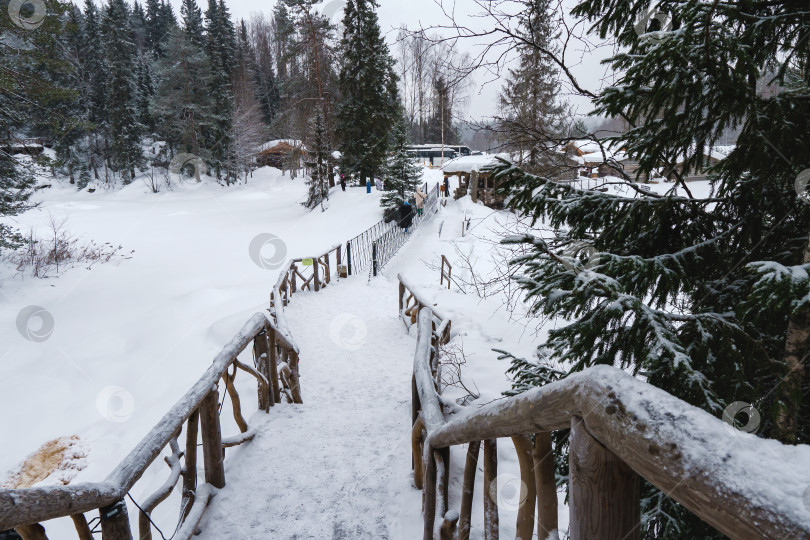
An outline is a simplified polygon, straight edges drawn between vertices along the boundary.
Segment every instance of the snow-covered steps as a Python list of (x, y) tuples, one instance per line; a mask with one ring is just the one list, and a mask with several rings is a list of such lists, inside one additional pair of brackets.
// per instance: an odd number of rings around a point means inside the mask
[(252, 419), (259, 431), (253, 441), (226, 454), (227, 484), (214, 498), (201, 523), (202, 539), (241, 538), (310, 539), (418, 538), (421, 525), (421, 494), (412, 487), (410, 448), (410, 377), (415, 343), (397, 317), (397, 290), (386, 280), (347, 279), (316, 293), (296, 294), (294, 302), (285, 310), (291, 332), (298, 337), (303, 405), (277, 407)]

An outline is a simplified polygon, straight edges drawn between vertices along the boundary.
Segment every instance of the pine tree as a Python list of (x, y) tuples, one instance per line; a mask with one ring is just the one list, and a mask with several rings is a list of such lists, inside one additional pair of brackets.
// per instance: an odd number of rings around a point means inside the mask
[(343, 23), (345, 30), (341, 41), (342, 59), (338, 81), (340, 96), (337, 115), (336, 133), (342, 155), (340, 163), (342, 174), (357, 174), (362, 184), (382, 172), (388, 151), (389, 140), (398, 114), (399, 100), (397, 85), (398, 78), (394, 70), (394, 61), (381, 34), (375, 9), (378, 5), (375, 0), (349, 0), (346, 5)]
[(142, 154), (140, 146), (140, 129), (137, 121), (136, 100), (135, 46), (131, 39), (131, 29), (129, 23), (129, 12), (124, 0), (111, 0), (106, 8), (102, 28), (106, 73), (106, 109), (109, 120), (108, 129), (109, 147), (108, 156), (112, 171), (120, 173), (125, 183), (131, 182), (134, 177), (136, 168), (142, 161)]
[[(504, 165), (498, 173), (513, 208), (558, 230), (557, 240), (528, 236), (519, 239), (530, 249), (520, 281), (534, 313), (563, 321), (541, 345), (552, 359), (576, 372), (596, 364), (617, 365), (676, 396), (719, 417), (726, 405), (737, 400), (753, 404), (762, 417), (757, 435), (806, 444), (810, 438), (810, 390), (805, 365), (810, 345), (810, 254), (808, 248), (810, 214), (799, 172), (810, 167), (810, 140), (803, 134), (810, 120), (808, 46), (803, 37), (810, 31), (803, 4), (778, 2), (716, 3), (668, 3), (677, 30), (639, 35), (633, 25), (644, 17), (649, 1), (584, 0), (573, 12), (592, 21), (603, 37), (611, 35), (624, 50), (609, 61), (621, 78), (598, 97), (596, 115), (624, 117), (633, 128), (612, 140), (639, 161), (642, 175), (683, 157), (684, 169), (673, 169), (677, 184), (663, 197), (630, 188), (636, 197), (582, 190)], [(723, 537), (649, 485), (644, 485), (642, 515), (646, 538), (719, 538)], [(729, 126), (742, 126), (735, 150), (711, 170), (712, 197), (695, 198), (683, 175), (706, 164), (708, 150)], [(765, 67), (772, 67), (782, 92), (767, 97), (758, 93), (756, 82)], [(569, 247), (576, 241), (591, 246), (573, 258)]]
[(519, 163), (526, 171), (538, 174), (551, 174), (563, 164), (559, 163), (561, 155), (555, 151), (566, 134), (567, 107), (559, 102), (560, 86), (558, 67), (545, 51), (557, 51), (554, 42), (556, 34), (553, 0), (531, 0), (521, 15), (521, 34), (526, 43), (519, 47), (519, 66), (509, 70), (508, 78), (499, 97), (500, 115), (496, 117), (501, 138), (511, 150), (516, 151), (520, 157)]
[(422, 168), (408, 151), (409, 139), (409, 127), (403, 110), (392, 134), (391, 150), (385, 173), (385, 192), (381, 199), (381, 206), (385, 208), (384, 216), (387, 221), (393, 220), (401, 205), (405, 202), (421, 183), (422, 175)]

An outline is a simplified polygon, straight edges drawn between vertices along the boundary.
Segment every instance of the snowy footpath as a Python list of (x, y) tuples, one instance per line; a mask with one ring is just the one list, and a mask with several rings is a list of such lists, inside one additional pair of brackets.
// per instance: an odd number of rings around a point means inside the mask
[(410, 383), (415, 343), (397, 317), (397, 288), (385, 279), (374, 279), (369, 285), (365, 276), (354, 276), (317, 293), (306, 292), (294, 295), (286, 312), (291, 331), (300, 348), (301, 382), (304, 404), (296, 406), (283, 404), (254, 417), (259, 433), (253, 441), (226, 454), (226, 487), (215, 496), (200, 526), (203, 539), (244, 538), (301, 539), (401, 539), (418, 537), (421, 526), (421, 493), (412, 487), (410, 447)]

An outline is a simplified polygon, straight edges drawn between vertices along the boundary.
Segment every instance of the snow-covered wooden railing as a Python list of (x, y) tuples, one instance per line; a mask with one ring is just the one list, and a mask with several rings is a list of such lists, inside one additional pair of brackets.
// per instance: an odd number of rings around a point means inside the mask
[(328, 285), (332, 279), (332, 273), (330, 261), (332, 252), (335, 252), (336, 266), (340, 266), (342, 262), (342, 245), (338, 244), (330, 248), (322, 255), (315, 257), (293, 259), (290, 263), (289, 267), (280, 274), (279, 279), (271, 294), (271, 306), (275, 305), (275, 299), (279, 297), (283, 306), (288, 305), (291, 295), (299, 291), (311, 290), (316, 292)]
[[(418, 314), (418, 332), (413, 375), (413, 454), (415, 485), (424, 491), (424, 538), (468, 540), (479, 448), (483, 445), (484, 539), (498, 539), (497, 497), (487, 495), (497, 492), (497, 438), (511, 437), (517, 451), (525, 497), (517, 512), (517, 538), (547, 537), (557, 530), (557, 498), (550, 432), (571, 428), (569, 457), (570, 535), (571, 540), (594, 540), (637, 539), (641, 537), (639, 479), (644, 478), (731, 539), (763, 539), (810, 538), (810, 509), (803, 499), (810, 488), (810, 445), (788, 446), (738, 431), (715, 417), (617, 369), (606, 366), (595, 367), (547, 385), (445, 420), (436, 374), (435, 314), (426, 306)], [(459, 511), (449, 510), (449, 447), (468, 444)]]
[[(222, 349), (206, 372), (108, 476), (103, 482), (21, 489), (0, 489), (0, 530), (15, 528), (24, 539), (47, 539), (45, 531), (39, 522), (62, 517), (72, 517), (80, 540), (92, 540), (92, 533), (84, 513), (98, 509), (103, 540), (132, 539), (125, 498), (150, 465), (154, 463), (168, 445), (172, 453), (164, 459), (171, 469), (167, 481), (153, 495), (142, 501), (139, 511), (139, 539), (150, 540), (152, 523), (149, 515), (155, 507), (166, 499), (182, 479), (183, 491), (179, 524), (174, 538), (186, 540), (191, 538), (210, 498), (225, 485), (224, 450), (250, 440), (255, 436), (243, 417), (239, 396), (234, 385), (237, 369), (246, 372), (257, 380), (258, 407), (265, 412), (280, 401), (281, 392), (285, 391), (290, 402), (296, 395), (301, 402), (296, 379), (290, 396), (289, 370), (277, 365), (277, 358), (297, 357), (297, 349), (288, 332), (261, 312), (251, 317), (234, 338)], [(220, 395), (217, 384), (221, 379), (230, 398), (234, 419), (241, 432), (235, 436), (223, 439), (220, 424)], [(197, 447), (201, 438), (204, 467), (204, 484), (197, 485)], [(237, 357), (253, 342), (254, 366), (243, 364)], [(180, 449), (179, 438), (185, 432), (185, 450)], [(287, 381), (284, 389), (279, 389), (279, 377)]]
[(430, 307), (433, 317), (434, 329), (441, 340), (446, 343), (448, 341), (451, 327), (451, 320), (437, 309), (434, 303), (428, 301), (402, 274), (398, 274), (399, 286), (399, 314), (400, 318), (408, 329), (416, 323), (418, 314), (423, 307)]

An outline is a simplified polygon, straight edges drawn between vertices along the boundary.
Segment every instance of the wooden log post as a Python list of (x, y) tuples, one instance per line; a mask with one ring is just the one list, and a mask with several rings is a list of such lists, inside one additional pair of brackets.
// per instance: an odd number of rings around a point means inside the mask
[(437, 464), (433, 453), (429, 445), (425, 445), (424, 457), (426, 462), (425, 465), (423, 499), (424, 524), (423, 535), (423, 540), (433, 540), (433, 531), (435, 520), (437, 496)]
[(403, 319), (403, 311), (406, 307), (404, 302), (405, 290), (406, 290), (405, 285), (401, 282), (399, 282), (399, 313), (400, 319)]
[(557, 498), (555, 468), (551, 432), (540, 432), (535, 434), (535, 442), (532, 456), (534, 464), (535, 483), (537, 492), (537, 538), (547, 538), (558, 529), (558, 502)]
[(70, 516), (74, 524), (79, 540), (94, 540), (94, 538), (90, 528), (87, 520), (84, 514), (75, 514)]
[(182, 518), (183, 522), (187, 517), (192, 508), (195, 498), (195, 494), (197, 486), (197, 448), (199, 419), (200, 415), (199, 409), (196, 409), (188, 419), (186, 429), (186, 440), (184, 456), (183, 485), (181, 505)]
[(224, 455), (218, 409), (218, 392), (215, 387), (201, 402), (200, 413), (205, 473), (205, 481), (215, 487), (220, 489), (225, 486), (224, 463)]
[(340, 266), (342, 263), (342, 245), (338, 245), (336, 249), (336, 266)]
[[(298, 291), (297, 290), (296, 274), (295, 267), (295, 262), (292, 262), (289, 269), (288, 273), (289, 277), (291, 295)], [(284, 305), (286, 306), (286, 301)]]
[(99, 509), (101, 520), (102, 540), (132, 540), (132, 536), (130, 528), (127, 506), (124, 499), (112, 505)]
[(484, 450), (483, 454), (484, 464), (484, 535), (485, 540), (498, 540), (499, 536), (499, 522), (497, 498), (498, 494), (497, 475), (497, 468), (498, 464), (497, 455), (497, 439), (484, 440)]
[(424, 447), (425, 427), (422, 417), (419, 415), (412, 429), (412, 466), (414, 473), (414, 484), (417, 489), (423, 489), (424, 472), (422, 459)]
[(460, 518), (458, 529), (458, 540), (469, 540), (471, 524), (471, 517), (476, 473), (479, 453), (481, 444), (480, 441), (474, 441), (469, 443), (467, 451), (465, 468), (463, 478)]
[(324, 282), (327, 286), (331, 281), (331, 275), (329, 259), (329, 253), (325, 253), (323, 257), (324, 263)]
[(294, 403), (299, 404), (303, 403), (300, 386), (299, 365), (299, 357), (297, 352), (293, 351), (289, 351), (288, 362), (291, 372), (291, 391)]
[(36, 524), (25, 525), (16, 527), (15, 532), (24, 540), (48, 540), (48, 538), (44, 528), (41, 524), (36, 523)]
[(449, 510), (444, 516), (443, 523), (440, 530), (440, 540), (455, 540), (455, 536), (456, 526), (459, 519), (459, 513), (454, 510)]
[(581, 418), (573, 417), (571, 423), (571, 429), (569, 457), (570, 493), (570, 540), (607, 540), (614, 539), (637, 540), (641, 538), (640, 517), (640, 488), (638, 475), (588, 433)]
[(321, 285), (319, 273), (319, 263), (317, 258), (312, 258), (313, 264), (312, 263), (313, 272), (314, 291), (317, 292), (321, 289)]
[(281, 394), (278, 373), (277, 348), (276, 337), (276, 330), (268, 325), (267, 328), (267, 338), (269, 350), (268, 363), (268, 381), (270, 382), (272, 398), (275, 403), (281, 403)]
[(269, 412), (269, 408), (275, 404), (274, 391), (271, 380), (270, 362), (269, 358), (270, 354), (270, 348), (268, 342), (268, 331), (266, 329), (254, 338), (254, 356), (257, 360), (259, 372), (267, 379), (268, 383), (267, 388), (263, 389), (261, 384), (257, 384), (258, 392), (258, 403), (260, 409)]
[(517, 453), (520, 470), (521, 483), (518, 504), (519, 504), (516, 525), (516, 540), (531, 540), (534, 533), (536, 492), (534, 470), (533, 451), (534, 445), (529, 437), (521, 435), (512, 437), (513, 442)]

